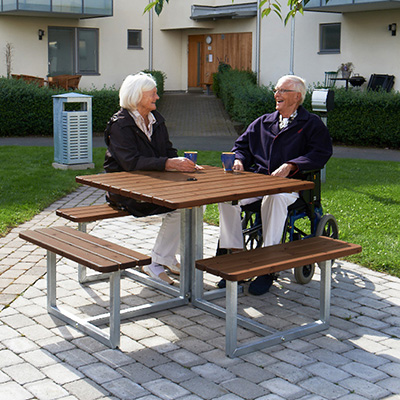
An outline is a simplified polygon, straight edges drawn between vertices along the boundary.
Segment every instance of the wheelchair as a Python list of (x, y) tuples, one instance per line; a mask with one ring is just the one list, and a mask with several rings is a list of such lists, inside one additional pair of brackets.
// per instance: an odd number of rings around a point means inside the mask
[[(334, 239), (338, 239), (338, 225), (334, 216), (330, 214), (323, 214), (323, 209), (321, 205), (321, 170), (303, 171), (303, 179), (314, 182), (315, 186), (314, 189), (306, 190), (299, 193), (299, 198), (292, 204), (288, 208), (288, 213), (285, 224), (281, 242), (283, 243), (295, 240), (300, 240), (316, 236), (326, 236)], [(244, 238), (245, 248), (249, 250), (262, 246), (263, 238), (260, 210), (261, 206), (261, 199), (257, 202), (242, 206), (242, 230)], [(306, 284), (311, 281), (315, 268), (315, 264), (294, 268), (294, 276), (296, 281), (301, 284)]]

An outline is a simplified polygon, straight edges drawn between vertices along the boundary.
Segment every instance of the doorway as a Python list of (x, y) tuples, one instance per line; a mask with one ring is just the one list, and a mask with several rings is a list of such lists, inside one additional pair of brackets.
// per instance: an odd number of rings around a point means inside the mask
[(218, 71), (219, 62), (223, 62), (229, 64), (233, 69), (247, 70), (251, 70), (252, 66), (252, 32), (246, 32), (244, 33), (212, 34), (208, 35), (189, 35), (188, 40), (188, 88), (199, 88), (212, 84), (212, 75)]

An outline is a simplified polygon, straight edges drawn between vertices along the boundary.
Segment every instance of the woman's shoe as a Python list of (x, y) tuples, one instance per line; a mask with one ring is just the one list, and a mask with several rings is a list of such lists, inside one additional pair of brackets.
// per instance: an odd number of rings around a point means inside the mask
[(269, 275), (258, 276), (255, 280), (250, 283), (248, 290), (250, 294), (255, 295), (262, 295), (268, 292), (273, 283), (275, 276), (274, 274), (267, 274)]
[(142, 267), (142, 271), (148, 275), (153, 278), (161, 281), (168, 284), (173, 285), (174, 281), (167, 275), (164, 269), (161, 265), (154, 263), (149, 264), (151, 265), (146, 265)]
[(175, 265), (170, 266), (164, 265), (164, 267), (168, 269), (171, 273), (176, 275), (180, 275), (180, 270), (181, 266), (180, 263), (176, 263)]

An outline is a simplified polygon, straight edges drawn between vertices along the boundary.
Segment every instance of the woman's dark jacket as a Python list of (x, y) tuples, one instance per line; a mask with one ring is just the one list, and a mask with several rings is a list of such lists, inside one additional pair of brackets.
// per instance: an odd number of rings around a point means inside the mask
[[(150, 141), (143, 131), (138, 128), (128, 110), (124, 109), (120, 109), (111, 119), (108, 123), (104, 135), (105, 141), (107, 148), (104, 164), (104, 168), (106, 172), (112, 172), (146, 170), (151, 170), (164, 171), (167, 158), (177, 157), (177, 150), (172, 147), (164, 119), (161, 114), (156, 111), (152, 112), (157, 122), (153, 125), (153, 133)], [(106, 197), (108, 202), (129, 211), (133, 215), (137, 217), (163, 213), (171, 211), (171, 209), (153, 204), (139, 201), (112, 193), (108, 193)]]

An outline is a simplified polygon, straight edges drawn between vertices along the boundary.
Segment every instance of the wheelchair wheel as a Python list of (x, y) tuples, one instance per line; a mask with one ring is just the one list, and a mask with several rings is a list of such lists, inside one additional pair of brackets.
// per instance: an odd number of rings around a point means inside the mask
[(253, 212), (246, 211), (243, 213), (242, 224), (242, 229), (245, 249), (249, 250), (257, 248), (261, 246), (263, 238), (262, 237), (262, 228), (261, 223), (256, 219), (258, 218), (257, 214)]
[[(336, 220), (333, 215), (329, 214), (325, 214), (321, 219), (318, 224), (316, 230), (315, 236), (323, 236), (330, 237), (334, 239), (338, 239), (338, 225)], [(306, 284), (310, 282), (313, 276), (315, 269), (315, 264), (312, 264), (301, 267), (295, 268), (294, 272), (295, 280), (300, 284)]]
[(338, 233), (339, 231), (337, 222), (334, 216), (330, 214), (325, 214), (318, 223), (315, 236), (324, 236), (329, 237), (334, 239), (338, 239)]

